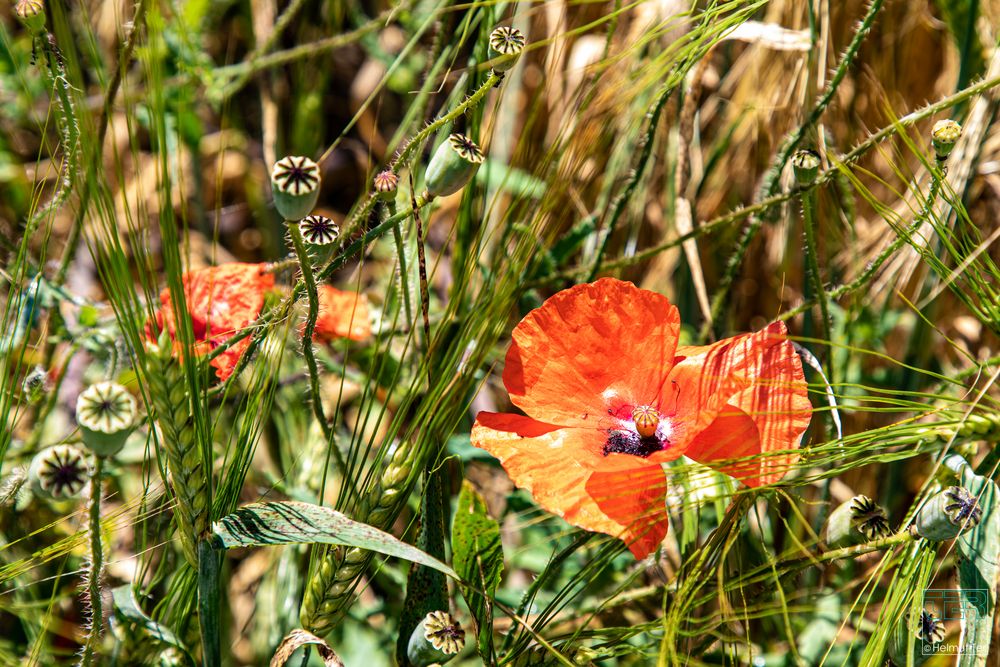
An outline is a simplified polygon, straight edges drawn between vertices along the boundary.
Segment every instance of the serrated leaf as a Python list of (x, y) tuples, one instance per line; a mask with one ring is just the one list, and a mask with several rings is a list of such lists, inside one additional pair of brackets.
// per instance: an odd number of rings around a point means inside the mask
[(182, 642), (169, 628), (158, 623), (144, 613), (130, 585), (124, 585), (112, 589), (112, 596), (115, 612), (124, 620), (135, 624), (150, 638), (172, 647), (177, 650), (185, 664), (194, 666), (195, 662)]
[(421, 564), (458, 579), (456, 572), (446, 564), (415, 547), (371, 526), (351, 519), (333, 509), (307, 503), (289, 502), (258, 503), (247, 505), (224, 517), (213, 525), (212, 543), (218, 548), (228, 548), (304, 543), (318, 543), (358, 547)]
[(489, 665), (492, 655), (492, 598), (500, 582), (503, 569), (503, 552), (500, 536), (499, 524), (489, 516), (484, 498), (473, 487), (466, 479), (463, 483), (452, 527), (452, 550), (454, 567), (464, 580), (474, 583), (477, 590), (466, 589), (465, 596), (479, 627), (479, 652)]

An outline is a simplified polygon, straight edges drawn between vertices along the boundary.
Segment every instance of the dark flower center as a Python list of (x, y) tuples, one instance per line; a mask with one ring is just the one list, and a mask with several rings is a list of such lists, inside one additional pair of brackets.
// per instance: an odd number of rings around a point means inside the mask
[(606, 456), (611, 453), (629, 454), (645, 458), (658, 451), (665, 449), (664, 443), (657, 436), (641, 436), (636, 432), (625, 430), (610, 430), (607, 440), (601, 452)]

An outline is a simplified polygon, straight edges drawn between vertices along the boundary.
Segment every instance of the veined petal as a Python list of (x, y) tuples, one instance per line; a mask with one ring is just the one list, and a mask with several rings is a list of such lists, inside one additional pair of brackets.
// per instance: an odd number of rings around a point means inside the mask
[(319, 308), (314, 337), (327, 341), (342, 338), (360, 341), (369, 337), (371, 333), (371, 324), (367, 299), (364, 295), (353, 292), (339, 290), (328, 285), (320, 285), (318, 289), (319, 301)]
[(480, 413), (470, 435), (472, 445), (485, 449), (498, 458), (516, 485), (529, 491), (540, 506), (581, 528), (614, 536), (625, 541), (636, 557), (643, 557), (655, 549), (666, 533), (668, 523), (665, 506), (666, 484), (665, 475), (659, 466), (637, 457), (619, 456), (604, 457), (599, 451), (604, 442), (600, 429), (562, 428), (517, 415), (490, 413)]
[(673, 365), (679, 326), (679, 312), (664, 296), (616, 279), (606, 278), (590, 284), (582, 284), (558, 293), (524, 318), (512, 334), (513, 341), (506, 358), (503, 380), (513, 403), (534, 418), (553, 424), (586, 427), (606, 414), (611, 402), (657, 406), (667, 374)]

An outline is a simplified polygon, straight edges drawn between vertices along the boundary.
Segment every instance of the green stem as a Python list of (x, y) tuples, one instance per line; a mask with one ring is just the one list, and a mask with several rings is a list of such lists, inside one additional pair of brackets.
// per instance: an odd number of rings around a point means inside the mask
[(83, 667), (87, 667), (92, 664), (100, 639), (103, 622), (103, 613), (100, 584), (103, 568), (103, 551), (100, 520), (101, 486), (104, 458), (95, 454), (95, 463), (91, 478), (89, 518), (90, 555), (89, 576), (89, 594), (91, 610), (90, 628), (79, 664)]
[[(813, 191), (808, 191), (802, 195), (802, 213), (805, 238), (807, 267), (812, 284), (813, 292), (819, 305), (821, 320), (821, 330), (826, 341), (831, 341), (830, 320), (824, 284), (822, 277), (818, 257), (819, 251), (817, 241), (814, 207), (815, 202)], [(831, 384), (835, 382), (832, 373), (832, 364), (828, 354), (827, 369)]]
[(221, 620), (219, 580), (219, 572), (221, 564), (221, 554), (212, 548), (208, 539), (200, 538), (198, 544), (198, 614), (202, 643), (203, 667), (217, 667), (221, 665)]
[(308, 301), (308, 314), (301, 341), (302, 351), (306, 361), (310, 381), (311, 401), (314, 414), (333, 453), (333, 457), (339, 473), (344, 479), (347, 475), (347, 467), (334, 437), (333, 431), (327, 420), (323, 409), (318, 367), (313, 348), (313, 341), (318, 315), (319, 303), (318, 290), (311, 263), (298, 223), (293, 221), (287, 221), (287, 227), (297, 256)]

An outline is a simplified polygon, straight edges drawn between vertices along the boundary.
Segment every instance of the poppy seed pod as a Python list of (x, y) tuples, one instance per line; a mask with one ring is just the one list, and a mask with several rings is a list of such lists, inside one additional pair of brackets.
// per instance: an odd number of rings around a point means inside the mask
[(411, 635), (408, 645), (407, 656), (413, 667), (427, 667), (434, 664), (441, 664), (448, 661), (462, 650), (465, 640), (465, 632), (458, 621), (445, 611), (432, 611), (420, 622)]
[(28, 476), (32, 489), (39, 496), (55, 500), (64, 500), (79, 495), (89, 479), (90, 472), (85, 453), (79, 448), (69, 445), (57, 445), (43, 450), (36, 454), (29, 465)]
[(887, 537), (892, 533), (884, 509), (867, 496), (858, 495), (838, 506), (830, 515), (827, 522), (824, 539), (829, 547), (835, 548), (857, 544), (863, 541), (870, 541)]
[(483, 152), (475, 142), (463, 134), (454, 133), (438, 146), (429, 163), (426, 171), (425, 182), (428, 197), (446, 196), (456, 192), (469, 182), (485, 159)]
[(976, 497), (963, 487), (952, 486), (937, 494), (921, 507), (917, 514), (915, 525), (916, 532), (920, 537), (934, 541), (952, 540), (965, 530), (976, 526), (982, 518), (982, 509), (978, 504)]
[(300, 232), (304, 240), (308, 243), (314, 245), (326, 245), (334, 243), (339, 237), (340, 233), (340, 228), (333, 220), (325, 216), (312, 214), (305, 217), (298, 223)]
[(14, 13), (21, 22), (30, 32), (35, 33), (42, 32), (45, 28), (45, 9), (42, 0), (18, 0), (13, 9)]
[(494, 71), (500, 73), (506, 72), (516, 64), (526, 44), (526, 40), (523, 33), (518, 29), (508, 26), (500, 26), (493, 30), (489, 38), (489, 59), (500, 59), (493, 67)]
[(377, 173), (373, 180), (373, 190), (380, 199), (385, 200), (391, 200), (395, 195), (398, 184), (398, 176), (390, 170), (385, 170)]
[(913, 665), (918, 665), (923, 663), (929, 655), (933, 654), (937, 646), (945, 639), (945, 627), (942, 620), (926, 609), (921, 611), (913, 626), (909, 617), (905, 617), (898, 623), (891, 636), (888, 648), (889, 656), (895, 665), (907, 665), (907, 654), (912, 646)]
[(288, 221), (298, 221), (310, 214), (318, 199), (321, 181), (319, 166), (310, 158), (303, 156), (288, 156), (275, 163), (271, 175), (271, 180), (274, 204), (279, 213)]
[(96, 454), (103, 457), (115, 455), (123, 447), (135, 421), (137, 410), (135, 399), (122, 385), (112, 382), (103, 382), (89, 386), (78, 398), (76, 406), (76, 418), (81, 431), (84, 444)]
[(950, 119), (944, 119), (936, 122), (933, 126), (931, 135), (932, 139), (932, 143), (936, 156), (937, 160), (942, 161), (947, 158), (954, 146), (962, 135), (962, 128), (960, 124)]
[(796, 152), (792, 157), (791, 161), (797, 182), (801, 185), (808, 185), (814, 180), (817, 174), (821, 163), (819, 155), (814, 150), (804, 149)]

